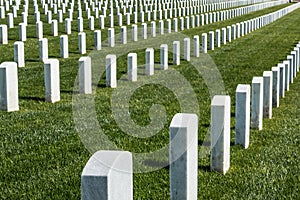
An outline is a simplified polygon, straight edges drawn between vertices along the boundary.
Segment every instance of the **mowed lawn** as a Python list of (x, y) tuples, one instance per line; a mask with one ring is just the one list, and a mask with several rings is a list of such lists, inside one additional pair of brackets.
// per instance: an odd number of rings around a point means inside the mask
[[(60, 59), (61, 101), (54, 104), (44, 102), (43, 63), (38, 61), (37, 39), (35, 37), (35, 25), (29, 24), (27, 33), (30, 38), (26, 42), (26, 67), (19, 70), (19, 97), (20, 111), (11, 113), (0, 112), (0, 156), (1, 161), (0, 170), (0, 199), (80, 199), (80, 175), (85, 164), (91, 155), (82, 143), (80, 139), (73, 120), (72, 105), (73, 86), (77, 73), (78, 61), (76, 23), (73, 29), (74, 33), (70, 37), (70, 59)], [(273, 110), (273, 119), (264, 120), (263, 131), (250, 131), (250, 146), (246, 151), (239, 146), (231, 145), (231, 168), (225, 176), (209, 170), (209, 156), (199, 159), (198, 184), (198, 199), (299, 199), (300, 175), (300, 104), (299, 99), (300, 93), (300, 81), (298, 76), (287, 93), (285, 98), (280, 100), (280, 107)], [(251, 84), (252, 76), (262, 76), (263, 72), (269, 70), (278, 63), (284, 60), (300, 39), (300, 9), (265, 27), (230, 43), (209, 53), (216, 64), (224, 82), (226, 93), (231, 96), (232, 114), (232, 135), (231, 140), (234, 145), (234, 114), (235, 91), (237, 84)], [(118, 127), (112, 116), (110, 109), (111, 94), (113, 89), (102, 87), (104, 79), (100, 79), (96, 94), (96, 106), (99, 122), (115, 143), (125, 150), (136, 152), (154, 151), (164, 145), (168, 144), (169, 124), (174, 114), (180, 111), (179, 104), (171, 91), (157, 85), (148, 85), (137, 91), (131, 100), (132, 117), (138, 124), (145, 125), (149, 123), (148, 108), (153, 104), (160, 103), (166, 106), (167, 114), (167, 123), (157, 136), (146, 139), (137, 139), (123, 133)], [(196, 94), (200, 109), (199, 115), (199, 147), (208, 130), (210, 122), (210, 106), (211, 98), (208, 90), (202, 78), (188, 62), (182, 61), (180, 66), (168, 66), (178, 71), (190, 82)], [(170, 199), (169, 186), (169, 171), (167, 167), (154, 172), (134, 174), (134, 199)], [(9, 30), (10, 37), (9, 45), (0, 45), (0, 62), (13, 60), (13, 42), (18, 40), (17, 29)], [(210, 25), (182, 32), (190, 37), (238, 22), (233, 20), (228, 20), (219, 24)], [(49, 54), (52, 58), (59, 57), (59, 38), (50, 36), (51, 30), (49, 25), (45, 25), (45, 34), (49, 39)], [(249, 19), (286, 6), (286, 4), (247, 15)], [(127, 65), (125, 59), (118, 59), (118, 77), (125, 73)], [(88, 49), (92, 49), (92, 32), (87, 31), (88, 37)], [(159, 61), (159, 52), (155, 51), (155, 60)]]

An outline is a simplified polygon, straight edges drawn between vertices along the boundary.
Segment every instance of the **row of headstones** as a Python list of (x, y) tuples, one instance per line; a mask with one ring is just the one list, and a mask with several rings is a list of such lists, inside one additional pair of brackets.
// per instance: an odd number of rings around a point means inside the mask
[(256, 30), (273, 22), (291, 12), (300, 7), (299, 3), (290, 6), (271, 13), (242, 22), (234, 24), (225, 28), (218, 29), (214, 32), (215, 31), (210, 31), (209, 34), (209, 44), (208, 41), (208, 34), (206, 33), (202, 33), (202, 49), (204, 53), (206, 53), (208, 49), (213, 51), (215, 47), (220, 47), (222, 43), (224, 46), (228, 40), (228, 42), (230, 42), (240, 37), (248, 34), (255, 30)]
[[(252, 111), (250, 120), (250, 85), (246, 85), (238, 84), (236, 91), (236, 107), (235, 144), (248, 148), (249, 144), (250, 126), (251, 120), (251, 128), (262, 130), (262, 117), (272, 118), (272, 107), (279, 107), (279, 97), (284, 97), (285, 90), (289, 90), (289, 84), (293, 83), (293, 79), (299, 70), (300, 60), (300, 41), (291, 53), (283, 63), (278, 64), (278, 67), (272, 67), (272, 71), (267, 71), (263, 73), (263, 77), (254, 77), (252, 81)], [(170, 187), (171, 199), (197, 199), (198, 149), (198, 117), (194, 114), (190, 114), (178, 113), (173, 118), (170, 127)], [(89, 160), (83, 170), (81, 177), (81, 189), (82, 199), (133, 199), (133, 170), (132, 153), (124, 151), (97, 151)], [(210, 162), (211, 170), (220, 172), (224, 174), (230, 169), (230, 120), (231, 114), (230, 107), (231, 105), (229, 96), (221, 95), (217, 95), (213, 97), (211, 105), (211, 149)], [(177, 152), (186, 152), (178, 158)]]

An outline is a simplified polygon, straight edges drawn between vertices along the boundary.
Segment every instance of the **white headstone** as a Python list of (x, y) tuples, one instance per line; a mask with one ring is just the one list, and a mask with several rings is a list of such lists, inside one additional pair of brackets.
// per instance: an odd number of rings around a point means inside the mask
[(209, 31), (209, 40), (210, 38), (209, 43), (209, 48), (210, 50), (214, 50), (214, 31)]
[(113, 88), (116, 88), (117, 86), (117, 70), (116, 61), (117, 63), (116, 55), (110, 54), (109, 53), (106, 57), (106, 86)]
[(127, 27), (125, 26), (121, 26), (121, 44), (127, 44)]
[(13, 14), (12, 13), (8, 13), (7, 16), (7, 22), (8, 28), (13, 28), (14, 27), (14, 23)]
[(94, 16), (90, 16), (89, 21), (89, 28), (90, 30), (94, 30)]
[(213, 97), (211, 108), (211, 155), (210, 159), (211, 163), (211, 170), (220, 172), (224, 174), (229, 170), (230, 164), (230, 114), (231, 116), (230, 109), (230, 96), (217, 95)]
[(145, 23), (140, 24), (142, 25), (142, 39), (147, 39), (147, 24)]
[(60, 83), (59, 64), (59, 60), (57, 59), (47, 59), (44, 63), (44, 69), (45, 89), (45, 100), (52, 103), (60, 101)]
[(101, 50), (102, 46), (101, 37), (101, 31), (99, 30), (95, 30), (94, 33), (94, 42), (95, 50)]
[(184, 38), (184, 59), (188, 61), (190, 61), (190, 38)]
[(88, 57), (81, 57), (79, 60), (79, 92), (83, 94), (91, 94), (92, 92), (92, 79), (91, 62), (91, 58), (87, 56)]
[(41, 38), (43, 39), (39, 39), (39, 60), (43, 62), (45, 62), (48, 58), (48, 39), (46, 38)]
[(81, 54), (85, 54), (86, 52), (86, 34), (85, 32), (81, 32), (79, 33), (78, 34), (78, 45), (79, 53)]
[(0, 26), (0, 44), (8, 44), (8, 38), (7, 25), (3, 24), (1, 25)]
[(7, 112), (17, 111), (19, 110), (18, 99), (18, 74), (17, 63), (13, 62), (4, 62), (0, 64), (0, 110), (9, 111)]
[(146, 51), (145, 55), (146, 65), (146, 75), (150, 76), (154, 74), (154, 49), (152, 48), (147, 48)]
[(285, 90), (288, 91), (289, 91), (289, 80), (290, 74), (289, 76), (290, 71), (289, 66), (289, 61), (285, 60), (284, 62), (283, 60), (283, 63), (285, 67)]
[(168, 46), (167, 44), (164, 44), (160, 45), (160, 63), (161, 69), (165, 70), (168, 69)]
[(180, 65), (180, 41), (174, 41), (173, 44), (173, 64), (176, 65)]
[(252, 100), (251, 123), (251, 128), (262, 130), (263, 122), (263, 77), (253, 77), (252, 82)]
[(197, 115), (193, 114), (177, 113), (173, 118), (170, 125), (170, 192), (172, 200), (196, 200), (198, 188), (197, 184), (198, 178), (198, 119)]
[(240, 84), (237, 86), (236, 93), (236, 107), (235, 116), (236, 120), (235, 125), (235, 144), (237, 144), (241, 145), (246, 149), (248, 148), (249, 144), (250, 123), (250, 85), (244, 85)]
[(263, 117), (271, 119), (272, 117), (272, 99), (273, 77), (273, 73), (270, 71), (265, 71), (263, 74)]
[(285, 97), (285, 65), (283, 63), (279, 63), (281, 64), (278, 64), (279, 72), (279, 97)]
[(128, 56), (128, 64), (127, 62), (128, 70), (128, 80), (131, 81), (137, 81), (137, 54), (135, 53), (129, 53)]
[(199, 57), (200, 55), (200, 49), (199, 51), (200, 45), (199, 36), (197, 35), (195, 35), (193, 39), (194, 39), (194, 55), (195, 57)]
[(66, 34), (69, 34), (67, 35), (71, 34), (71, 20), (67, 18), (66, 20), (65, 18), (65, 30)]
[(216, 46), (217, 48), (221, 47), (221, 33), (220, 29), (217, 29), (216, 32)]
[(114, 47), (115, 45), (115, 33), (114, 28), (108, 28), (108, 47)]
[(133, 42), (137, 42), (138, 40), (138, 28), (136, 24), (132, 25), (132, 40)]
[(54, 37), (58, 36), (58, 24), (57, 20), (52, 20), (52, 34)]
[(81, 199), (84, 200), (98, 199), (109, 200), (133, 200), (133, 168), (132, 155), (130, 152), (122, 151), (97, 151), (89, 160), (85, 166), (82, 173), (81, 178)]
[(23, 67), (25, 66), (25, 62), (24, 47), (24, 42), (20, 41), (16, 41), (14, 44), (14, 63), (15, 61), (18, 65), (18, 67)]
[(272, 67), (272, 69), (273, 77), (272, 75), (273, 80), (273, 84), (272, 91), (273, 89), (272, 96), (272, 103), (273, 107), (279, 107), (279, 77), (280, 79), (279, 74), (279, 68), (277, 67)]
[(221, 29), (222, 33), (222, 44), (225, 45), (226, 43), (226, 38), (227, 40), (226, 33), (227, 29), (226, 28), (223, 28)]
[(27, 37), (26, 34), (26, 24), (22, 23), (20, 23), (19, 26), (19, 40), (24, 42), (24, 40), (25, 42)]
[(61, 35), (60, 38), (60, 56), (63, 58), (67, 58), (69, 57), (68, 42), (68, 36), (66, 35)]
[(207, 45), (208, 47), (207, 42), (207, 33), (202, 33), (202, 49), (203, 53), (207, 53)]
[(156, 23), (157, 22), (153, 21), (151, 23), (151, 35), (152, 37), (156, 37)]

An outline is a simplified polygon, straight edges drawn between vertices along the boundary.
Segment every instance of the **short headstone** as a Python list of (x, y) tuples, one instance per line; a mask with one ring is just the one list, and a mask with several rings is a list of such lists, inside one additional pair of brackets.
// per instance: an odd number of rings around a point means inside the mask
[(17, 111), (19, 110), (18, 97), (18, 74), (17, 63), (13, 62), (4, 62), (0, 64), (0, 110), (6, 111), (8, 112)]
[(279, 72), (279, 97), (285, 97), (285, 65), (283, 63), (279, 63), (281, 64), (278, 64)]
[(19, 26), (19, 40), (24, 42), (24, 40), (25, 42), (27, 37), (26, 34), (26, 24), (22, 23), (20, 23)]
[(184, 59), (188, 61), (190, 61), (190, 38), (184, 38)]
[(114, 47), (115, 45), (115, 33), (114, 28), (108, 28), (108, 47)]
[(168, 69), (168, 46), (167, 44), (164, 44), (160, 45), (160, 63), (161, 69), (165, 70)]
[(52, 20), (52, 34), (54, 37), (58, 36), (58, 24), (57, 20)]
[(197, 115), (193, 114), (177, 113), (173, 118), (170, 125), (170, 192), (172, 200), (196, 200), (198, 188), (197, 184), (198, 178), (198, 119)]
[(121, 44), (127, 44), (127, 27), (125, 26), (121, 26)]
[(106, 57), (106, 85), (107, 87), (116, 88), (117, 86), (117, 70), (116, 61), (117, 63), (116, 55), (110, 54), (109, 53)]
[(135, 53), (129, 53), (128, 56), (127, 60), (128, 64), (127, 62), (128, 80), (131, 81), (137, 81), (137, 54)]
[(85, 54), (86, 52), (86, 34), (85, 32), (81, 32), (79, 33), (78, 34), (78, 43), (79, 53), (81, 54)]
[(209, 31), (209, 48), (210, 50), (214, 50), (214, 31)]
[(63, 58), (67, 58), (69, 57), (68, 42), (68, 36), (66, 35), (61, 35), (60, 38), (60, 56)]
[(173, 64), (176, 65), (180, 65), (180, 41), (174, 41), (173, 44)]
[(39, 60), (43, 62), (45, 62), (48, 58), (48, 39), (46, 38), (41, 38), (43, 39), (39, 39)]
[(252, 103), (251, 108), (252, 106), (251, 117), (251, 128), (255, 129), (262, 130), (263, 122), (263, 77), (253, 77), (252, 82)]
[(250, 85), (246, 85), (240, 84), (237, 86), (236, 93), (236, 104), (235, 119), (236, 119), (235, 126), (235, 144), (241, 145), (246, 149), (247, 149), (249, 145), (250, 121)]
[(271, 119), (272, 117), (272, 103), (273, 79), (273, 75), (272, 71), (265, 71), (263, 74), (263, 117)]
[(101, 37), (101, 31), (99, 30), (95, 30), (94, 33), (94, 42), (95, 50), (101, 50), (102, 46)]
[(8, 38), (7, 25), (3, 25), (5, 24), (1, 25), (0, 26), (0, 44), (8, 44)]
[(203, 53), (207, 53), (207, 45), (208, 47), (207, 42), (207, 33), (202, 33), (202, 49)]
[(52, 103), (60, 101), (60, 84), (59, 65), (59, 60), (57, 59), (47, 59), (44, 63), (44, 69), (45, 89), (45, 100)]
[(211, 170), (220, 172), (224, 174), (229, 170), (230, 164), (230, 114), (231, 116), (230, 109), (230, 97), (223, 95), (217, 95), (213, 97), (211, 108), (211, 157), (210, 155)]
[(81, 57), (79, 60), (79, 92), (83, 94), (91, 94), (92, 92), (92, 75), (91, 68), (91, 58), (87, 56), (88, 57)]
[(14, 44), (14, 63), (15, 61), (18, 65), (18, 67), (23, 67), (25, 66), (25, 62), (24, 47), (24, 42), (20, 41), (16, 41)]
[(147, 47), (145, 56), (146, 64), (146, 75), (150, 76), (154, 74), (154, 49), (152, 48), (148, 48)]
[(113, 200), (133, 200), (133, 166), (132, 155), (130, 152), (122, 151), (97, 151), (88, 161), (83, 170), (81, 177), (81, 199), (84, 200), (98, 199)]
[(279, 68), (277, 67), (272, 67), (272, 71), (273, 75), (272, 78), (273, 78), (272, 97), (272, 103), (273, 107), (279, 107)]

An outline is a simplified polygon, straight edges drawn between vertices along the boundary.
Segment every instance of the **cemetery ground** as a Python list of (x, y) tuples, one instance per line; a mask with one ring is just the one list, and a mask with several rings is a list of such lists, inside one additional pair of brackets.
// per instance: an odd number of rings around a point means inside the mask
[[(285, 59), (294, 45), (300, 41), (300, 10), (298, 9), (269, 25), (231, 42), (226, 45), (209, 52), (222, 76), (227, 93), (231, 98), (231, 142), (231, 166), (226, 176), (210, 171), (209, 156), (199, 159), (198, 182), (198, 199), (299, 199), (300, 187), (300, 118), (300, 81), (297, 77), (284, 98), (280, 99), (280, 107), (273, 110), (273, 119), (264, 119), (264, 127), (262, 131), (250, 130), (250, 146), (246, 151), (239, 146), (234, 146), (234, 115), (235, 89), (238, 84), (250, 84), (253, 76), (262, 76), (263, 72)], [(28, 40), (25, 44), (26, 67), (18, 69), (19, 83), (19, 99), (20, 111), (10, 113), (0, 112), (0, 153), (1, 157), (0, 174), (0, 199), (80, 199), (80, 177), (82, 170), (90, 155), (82, 143), (75, 129), (72, 113), (72, 99), (74, 82), (78, 71), (78, 60), (80, 56), (77, 49), (77, 23), (72, 24), (74, 34), (69, 36), (70, 58), (64, 59), (59, 58), (59, 38), (51, 36), (51, 25), (44, 24), (44, 34), (49, 40), (49, 57), (60, 59), (60, 75), (61, 101), (54, 104), (45, 102), (44, 97), (45, 92), (44, 85), (43, 63), (38, 61), (38, 41), (35, 37), (35, 26), (29, 22), (27, 29)], [(147, 139), (136, 139), (119, 130), (111, 115), (110, 104), (110, 96), (113, 89), (104, 87), (105, 83), (105, 76), (98, 83), (96, 101), (98, 119), (108, 136), (122, 149), (134, 152), (151, 152), (169, 143), (169, 127), (172, 117), (180, 111), (180, 106), (172, 92), (158, 85), (148, 85), (138, 89), (130, 100), (131, 116), (139, 125), (147, 125), (150, 121), (148, 113), (152, 104), (163, 104), (166, 109), (168, 118), (164, 128), (159, 134)], [(210, 122), (210, 108), (211, 98), (208, 90), (202, 78), (187, 61), (181, 60), (181, 66), (168, 65), (181, 73), (191, 84), (197, 96), (200, 108), (200, 113), (196, 113), (199, 117), (199, 146), (202, 145), (204, 137), (208, 130)], [(138, 174), (134, 174), (134, 199), (169, 199), (169, 171), (166, 167), (158, 171)], [(182, 31), (190, 37), (230, 24), (277, 10), (287, 5), (282, 5), (256, 12), (237, 18), (193, 29)], [(9, 30), (9, 45), (0, 45), (0, 63), (13, 60), (13, 44), (18, 38), (18, 27)], [(126, 72), (127, 62), (125, 57), (118, 59), (117, 69), (119, 77)], [(87, 49), (93, 50), (93, 36), (92, 32), (87, 31)], [(145, 63), (144, 52), (138, 52), (138, 65)], [(155, 62), (159, 62), (159, 52), (155, 50)], [(102, 37), (106, 38), (106, 31), (102, 31)], [(169, 54), (169, 63), (173, 62)]]

